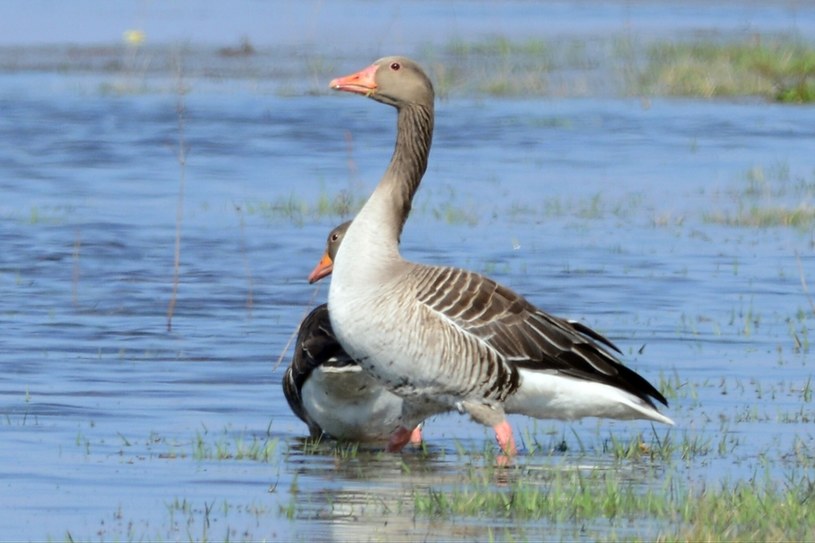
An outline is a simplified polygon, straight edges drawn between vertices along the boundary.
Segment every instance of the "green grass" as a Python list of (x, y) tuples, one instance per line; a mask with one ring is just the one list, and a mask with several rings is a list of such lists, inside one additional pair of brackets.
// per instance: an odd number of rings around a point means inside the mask
[(815, 498), (815, 488), (807, 475), (798, 480), (779, 485), (768, 479), (725, 483), (716, 488), (685, 492), (674, 504), (676, 511), (675, 515), (681, 526), (678, 530), (659, 536), (661, 541), (800, 541), (811, 540), (815, 534), (815, 510), (812, 506)]
[(778, 206), (772, 205), (763, 207), (755, 205), (745, 209), (741, 209), (733, 213), (723, 212), (714, 212), (704, 214), (703, 218), (705, 222), (730, 226), (745, 227), (792, 227), (802, 229), (807, 229), (815, 225), (815, 207), (805, 203), (795, 207)]
[[(471, 40), (456, 38), (442, 44), (426, 44), (406, 53), (420, 60), (432, 77), (438, 96), (538, 97), (543, 96), (678, 96), (698, 98), (723, 98), (754, 97), (786, 103), (810, 103), (815, 100), (815, 47), (797, 35), (755, 34), (691, 41), (655, 39), (623, 29), (616, 33), (595, 37), (515, 38), (510, 32)], [(0, 65), (17, 71), (50, 69), (65, 74), (95, 72), (109, 76), (98, 85), (97, 92), (114, 95), (155, 92), (178, 92), (178, 86), (169, 82), (182, 67), (191, 84), (183, 92), (194, 91), (198, 80), (241, 81), (255, 90), (261, 88), (285, 96), (327, 93), (327, 81), (339, 74), (338, 57), (317, 51), (297, 52), (307, 60), (288, 67), (280, 63), (280, 52), (245, 42), (218, 47), (164, 46), (157, 44), (118, 44), (105, 46), (71, 47), (43, 46), (22, 59), (14, 48), (0, 49)]]
[(454, 517), (478, 517), (486, 513), (495, 518), (505, 518), (517, 520), (546, 519), (557, 522), (580, 522), (592, 519), (631, 518), (664, 514), (668, 503), (660, 497), (664, 494), (659, 490), (640, 492), (637, 483), (619, 476), (613, 471), (600, 470), (590, 471), (569, 469), (552, 471), (542, 478), (518, 478), (504, 485), (485, 477), (446, 489), (433, 487), (417, 491), (414, 496), (416, 514), (439, 518)]
[(458, 224), (462, 224), (472, 226), (478, 224), (479, 220), (478, 214), (473, 208), (464, 206), (457, 206), (448, 201), (432, 208), (432, 214), (435, 219), (444, 223), (453, 225)]
[[(222, 530), (228, 524), (249, 526), (242, 539), (255, 539), (267, 528), (285, 522), (355, 522), (363, 529), (390, 524), (389, 534), (398, 538), (429, 529), (443, 536), (477, 529), (503, 540), (536, 540), (545, 532), (557, 539), (692, 541), (812, 540), (815, 523), (815, 484), (812, 477), (815, 455), (809, 436), (797, 438), (785, 448), (754, 451), (749, 435), (743, 434), (740, 420), (732, 428), (725, 422), (714, 428), (656, 429), (642, 433), (606, 433), (605, 424), (598, 424), (595, 436), (564, 428), (556, 423), (537, 423), (531, 434), (522, 432), (527, 451), (503, 466), (492, 440), (457, 442), (443, 449), (435, 445), (394, 455), (353, 445), (306, 439), (290, 442), (288, 452), (264, 454), (269, 446), (279, 452), (278, 439), (245, 438), (226, 427), (222, 432), (196, 431), (191, 453), (147, 457), (196, 466), (197, 461), (259, 462), (258, 484), (268, 491), (250, 495), (246, 500), (180, 495), (166, 503), (167, 534), (184, 525), (191, 539), (231, 540), (240, 534)], [(154, 528), (126, 521), (133, 514), (119, 505), (113, 514), (127, 539), (155, 538)], [(727, 463), (746, 463), (748, 474), (732, 480), (726, 476), (700, 479), (711, 461)], [(811, 381), (778, 386), (790, 395), (812, 402)], [(756, 385), (737, 379), (728, 380), (729, 394), (749, 394)], [(151, 448), (166, 446), (166, 439), (152, 433), (147, 440)], [(119, 434), (123, 447), (137, 447), (141, 440)], [(87, 448), (88, 437), (77, 435), (77, 447)], [(534, 436), (549, 436), (548, 444), (536, 443)], [(673, 376), (674, 388), (689, 388)], [(700, 386), (724, 387), (724, 381)], [(102, 541), (117, 537), (109, 530)], [(810, 402), (802, 416), (811, 416)], [(238, 469), (255, 469), (246, 463)], [(757, 397), (770, 392), (757, 390)]]
[[(640, 194), (628, 193), (610, 198), (606, 193), (599, 192), (577, 199), (546, 197), (538, 201), (510, 201), (487, 208), (447, 186), (419, 194), (410, 215), (450, 225), (475, 226), (486, 220), (508, 217), (513, 221), (522, 221), (570, 218), (585, 221), (614, 219), (626, 223), (641, 217), (650, 217), (650, 223), (656, 227), (681, 226), (689, 219), (683, 215), (660, 215), (651, 208), (652, 204)], [(737, 205), (735, 209), (711, 209), (703, 211), (699, 217), (704, 223), (740, 227), (787, 227), (805, 230), (815, 225), (815, 181), (791, 175), (783, 162), (766, 168), (754, 166), (746, 171), (730, 193)], [(366, 189), (332, 191), (323, 188), (312, 200), (295, 194), (281, 195), (269, 201), (246, 202), (237, 207), (238, 212), (272, 221), (285, 220), (300, 225), (312, 220), (331, 218), (340, 221), (353, 217), (369, 196)]]
[(512, 220), (522, 222), (570, 217), (586, 221), (601, 220), (613, 218), (625, 221), (642, 214), (647, 210), (643, 195), (636, 193), (627, 193), (611, 197), (603, 191), (577, 198), (546, 197), (538, 202), (533, 200), (510, 202), (505, 209), (495, 209), (491, 212), (493, 217), (508, 217)]
[(263, 439), (253, 436), (249, 439), (243, 437), (231, 438), (225, 434), (213, 443), (207, 441), (204, 434), (198, 433), (193, 444), (192, 457), (197, 460), (249, 460), (261, 462), (268, 462), (276, 457), (280, 440), (267, 438)]
[(302, 224), (308, 220), (323, 218), (336, 218), (344, 220), (353, 216), (362, 206), (367, 198), (367, 194), (362, 194), (362, 191), (354, 192), (344, 189), (334, 192), (323, 189), (314, 201), (310, 201), (293, 193), (278, 197), (271, 201), (249, 202), (242, 205), (240, 209), (245, 210), (248, 215), (254, 215), (263, 217), (269, 220), (286, 219), (298, 224)]
[(768, 38), (757, 36), (748, 40), (721, 42), (710, 41), (694, 42), (660, 42), (649, 46), (647, 54), (647, 62), (639, 76), (640, 89), (648, 94), (659, 95), (699, 97), (705, 98), (754, 96), (787, 103), (805, 103), (815, 101), (815, 49), (798, 39)]
[(420, 50), (420, 57), (426, 60), (440, 96), (445, 97), (452, 94), (478, 94), (496, 96), (586, 95), (609, 90), (631, 95), (672, 96), (711, 98), (757, 97), (785, 103), (807, 103), (815, 101), (815, 48), (797, 37), (755, 35), (750, 37), (725, 40), (682, 41), (666, 40), (650, 41), (629, 33), (596, 40), (546, 40), (535, 38), (518, 40), (499, 35), (471, 41), (455, 39), (440, 47), (427, 46)]
[(415, 512), (419, 516), (465, 522), (467, 518), (502, 518), (516, 522), (542, 519), (557, 523), (571, 523), (595, 528), (608, 536), (634, 522), (649, 519), (652, 532), (637, 536), (665, 541), (709, 540), (726, 541), (768, 540), (812, 540), (815, 528), (815, 485), (806, 472), (789, 472), (787, 479), (779, 483), (761, 474), (749, 480), (725, 481), (708, 485), (703, 482), (689, 482), (672, 473), (655, 476), (647, 486), (624, 470), (553, 469), (541, 477), (513, 477), (511, 482), (502, 484), (490, 475), (479, 474), (462, 483), (448, 486), (432, 486), (414, 491)]
[[(315, 200), (310, 200), (292, 193), (278, 197), (270, 201), (246, 202), (237, 207), (238, 212), (253, 216), (259, 216), (268, 220), (287, 220), (297, 224), (303, 224), (307, 221), (333, 217), (339, 220), (346, 220), (353, 217), (361, 208), (369, 196), (368, 189), (356, 188), (352, 190), (342, 189), (332, 192), (322, 187)], [(478, 224), (481, 215), (477, 206), (468, 198), (466, 202), (460, 203), (456, 192), (451, 186), (446, 186), (430, 197), (424, 193), (413, 205), (412, 216), (429, 216), (436, 220), (447, 224), (472, 226)]]
[(784, 162), (777, 162), (768, 166), (754, 165), (743, 174), (743, 178), (736, 181), (730, 193), (737, 205), (737, 209), (719, 209), (709, 210), (703, 213), (702, 220), (707, 223), (739, 227), (789, 227), (806, 230), (815, 226), (815, 174), (811, 178), (801, 175), (795, 175), (791, 172), (788, 164)]
[(302, 443), (302, 453), (305, 455), (320, 455), (329, 454), (334, 456), (339, 459), (346, 460), (355, 459), (359, 456), (360, 450), (360, 444), (353, 442), (338, 442), (331, 440), (324, 440), (320, 438), (305, 438)]
[[(158, 458), (169, 459), (191, 459), (197, 461), (249, 461), (267, 463), (279, 461), (280, 457), (280, 442), (278, 438), (239, 435), (235, 436), (228, 427), (216, 435), (206, 429), (197, 432), (191, 443), (185, 442), (171, 441), (155, 433), (150, 435), (147, 440), (147, 449), (160, 449), (155, 453)], [(123, 449), (131, 447), (135, 441), (118, 432)], [(81, 434), (77, 436), (77, 446), (90, 446)]]

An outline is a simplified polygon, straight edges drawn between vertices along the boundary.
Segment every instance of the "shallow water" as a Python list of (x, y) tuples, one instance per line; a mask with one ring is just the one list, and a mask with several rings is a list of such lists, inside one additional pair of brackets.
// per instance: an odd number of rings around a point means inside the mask
[[(452, 414), (427, 423), (428, 452), (396, 456), (362, 452), (352, 459), (302, 446), (306, 428), (290, 413), (279, 387), (283, 366), (275, 366), (301, 317), (328, 292), (308, 286), (304, 279), (318, 257), (327, 233), (342, 218), (273, 208), (285, 200), (314, 209), (319, 198), (345, 190), (362, 198), (374, 187), (392, 148), (394, 114), (369, 100), (339, 95), (281, 96), (247, 83), (189, 79), (191, 91), (183, 97), (184, 179), (180, 281), (171, 332), (167, 330), (180, 173), (178, 96), (172, 92), (109, 93), (123, 74), (20, 70), (0, 74), (0, 241), (0, 353), (0, 409), (4, 447), (0, 451), (0, 537), (99, 539), (385, 539), (483, 539), (485, 530), (518, 538), (558, 537), (595, 539), (611, 533), (650, 537), (661, 530), (646, 519), (630, 524), (428, 518), (414, 512), (414, 493), (461, 482), (483, 461), (479, 452), (492, 439), (480, 426)], [(800, 281), (815, 291), (815, 235), (813, 228), (726, 226), (713, 218), (759, 207), (811, 205), (815, 196), (815, 109), (763, 104), (606, 98), (521, 100), (454, 97), (440, 103), (430, 166), (403, 237), (403, 253), (417, 261), (458, 265), (487, 273), (553, 313), (581, 320), (612, 338), (625, 352), (625, 361), (653, 382), (678, 385), (665, 412), (677, 421), (676, 429), (656, 428), (657, 436), (707, 440), (712, 450), (691, 462), (675, 459), (688, 482), (750, 478), (767, 457), (775, 478), (784, 478), (792, 451), (813, 447), (812, 347), (813, 310)], [(641, 487), (655, 486), (665, 465), (618, 464), (605, 448), (611, 440), (654, 435), (649, 424), (596, 421), (565, 424), (514, 419), (528, 452), (506, 476), (545, 480), (565, 470), (614, 470)], [(777, 18), (752, 19), (766, 8), (747, 3), (748, 20), (790, 24), (773, 5)], [(649, 29), (648, 12), (670, 20), (674, 12), (648, 3), (639, 24)], [(341, 74), (370, 62), (370, 56), (343, 58)], [(457, 18), (461, 33), (480, 32), (479, 21)], [(265, 450), (265, 460), (236, 458), (240, 449)], [(526, 2), (507, 7), (507, 21), (523, 16)], [(712, 15), (693, 28), (719, 27), (724, 16)], [(812, 22), (801, 7), (793, 24), (804, 27)], [(579, 16), (580, 6), (563, 4), (564, 16)], [(204, 20), (222, 12), (206, 3)], [(579, 31), (597, 30), (589, 18)]]

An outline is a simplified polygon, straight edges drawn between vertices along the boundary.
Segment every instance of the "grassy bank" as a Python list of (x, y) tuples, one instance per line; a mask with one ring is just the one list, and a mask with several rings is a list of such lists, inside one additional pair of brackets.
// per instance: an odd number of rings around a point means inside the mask
[(657, 95), (707, 98), (726, 97), (757, 97), (785, 103), (806, 103), (815, 101), (815, 50), (811, 45), (794, 38), (764, 38), (756, 36), (749, 39), (730, 42), (705, 41), (697, 42), (662, 42), (649, 45), (646, 53), (647, 61), (632, 89), (648, 94)]
[[(786, 103), (809, 103), (815, 100), (815, 46), (796, 34), (740, 35), (698, 40), (681, 36), (653, 39), (627, 31), (598, 37), (528, 38), (517, 39), (501, 34), (473, 40), (455, 38), (444, 44), (427, 44), (407, 53), (419, 59), (431, 74), (439, 97), (484, 96), (498, 97), (667, 96), (698, 98), (757, 98)], [(99, 92), (121, 94), (177, 91), (172, 82), (181, 64), (189, 92), (206, 82), (219, 85), (224, 81), (243, 81), (254, 90), (289, 96), (326, 93), (326, 81), (337, 75), (344, 60), (317, 51), (265, 49), (244, 41), (236, 47), (219, 46), (205, 47), (141, 44), (115, 44), (103, 47), (49, 46), (25, 48), (0, 46), (0, 72), (56, 72), (63, 75), (100, 74)]]

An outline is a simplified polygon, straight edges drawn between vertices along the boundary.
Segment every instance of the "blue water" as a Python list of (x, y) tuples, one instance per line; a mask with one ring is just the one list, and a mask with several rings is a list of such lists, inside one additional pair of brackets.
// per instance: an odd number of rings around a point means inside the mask
[(811, 37), (815, 28), (815, 7), (809, 2), (782, 1), (768, 2), (751, 1), (714, 3), (695, 0), (683, 2), (626, 1), (534, 2), (519, 0), (504, 2), (451, 0), (440, 2), (386, 0), (378, 2), (355, 0), (328, 2), (317, 0), (292, 3), (262, 2), (239, 0), (226, 5), (218, 0), (167, 3), (143, 1), (100, 3), (90, 0), (77, 0), (67, 7), (45, 1), (27, 2), (14, 0), (0, 4), (0, 21), (4, 21), (0, 38), (0, 44), (25, 45), (90, 43), (109, 44), (120, 40), (123, 32), (130, 29), (143, 29), (149, 42), (164, 43), (225, 44), (245, 38), (256, 44), (315, 48), (324, 53), (353, 50), (360, 51), (383, 48), (390, 52), (432, 43), (444, 43), (453, 38), (475, 38), (487, 35), (510, 35), (517, 38), (585, 35), (595, 37), (626, 30), (652, 36), (679, 34), (713, 35), (732, 32), (792, 32)]
[[(524, 525), (488, 519), (471, 526), (413, 517), (411, 491), (461, 479), (457, 447), (478, 449), (491, 438), (481, 427), (455, 414), (432, 419), (425, 428), (431, 456), (364, 455), (353, 461), (301, 450), (306, 427), (290, 413), (279, 388), (283, 367), (275, 365), (303, 314), (327, 295), (304, 281), (323, 248), (324, 237), (342, 218), (313, 212), (320, 195), (367, 194), (379, 178), (393, 146), (394, 112), (356, 96), (273, 93), (263, 81), (187, 79), (190, 91), (180, 98), (172, 72), (159, 77), (143, 92), (108, 92), (128, 76), (117, 71), (4, 70), (0, 75), (0, 386), (0, 539), (282, 539), (483, 538), (481, 527), (535, 540), (554, 528), (543, 521)], [(666, 412), (679, 423), (671, 435), (712, 440), (712, 453), (682, 468), (688, 480), (747, 479), (767, 456), (780, 480), (795, 444), (813, 449), (813, 402), (803, 391), (812, 377), (813, 310), (801, 282), (815, 292), (815, 233), (812, 228), (724, 226), (709, 218), (761, 206), (812, 206), (815, 199), (815, 109), (750, 101), (732, 103), (608, 97), (512, 99), (454, 96), (439, 103), (431, 163), (403, 237), (403, 252), (413, 260), (462, 266), (489, 274), (554, 314), (580, 319), (613, 339), (625, 352), (625, 361), (654, 383), (677, 378), (681, 386)], [(290, 23), (282, 26), (274, 4), (241, 4), (234, 12), (215, 2), (167, 5), (147, 2), (127, 5), (78, 4), (77, 13), (88, 25), (58, 25), (35, 14), (60, 7), (36, 3), (12, 26), (0, 6), (4, 42), (33, 47), (42, 43), (115, 42), (127, 25), (145, 25), (150, 40), (224, 42), (245, 34), (255, 43), (305, 43), (321, 51), (358, 17), (372, 29), (373, 53), (364, 52), (367, 39), (354, 32), (335, 76), (364, 66), (395, 40), (413, 52), (425, 40), (441, 40), (442, 21), (464, 36), (496, 31), (534, 34), (532, 16), (545, 9), (547, 32), (595, 33), (627, 24), (647, 32), (761, 29), (809, 29), (813, 20), (811, 7), (752, 3), (688, 8), (660, 3), (605, 4), (463, 3), (315, 3), (286, 8)], [(602, 440), (653, 434), (649, 424), (589, 421), (571, 425), (514, 419), (519, 436), (531, 436), (545, 448), (566, 439), (571, 453), (523, 458), (524, 469), (603, 468), (611, 463)], [(173, 254), (182, 170), (181, 267), (171, 332), (166, 326), (173, 285)], [(269, 461), (234, 459), (239, 443), (268, 445)], [(736, 443), (725, 455), (714, 451), (723, 434)], [(307, 211), (273, 211), (288, 200)], [(416, 35), (404, 31), (416, 20), (428, 21)], [(286, 77), (313, 85), (305, 70)], [(177, 156), (182, 138), (186, 149), (183, 171)], [(633, 470), (631, 477), (648, 485), (649, 475)], [(559, 527), (571, 538), (580, 527)], [(589, 538), (599, 537), (605, 528), (592, 527)], [(217, 459), (219, 446), (233, 457)], [(589, 453), (578, 454), (578, 437)]]

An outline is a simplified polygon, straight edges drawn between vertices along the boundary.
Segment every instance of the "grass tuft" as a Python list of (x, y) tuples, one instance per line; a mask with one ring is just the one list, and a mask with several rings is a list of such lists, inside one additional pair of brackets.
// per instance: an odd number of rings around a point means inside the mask
[(747, 227), (793, 227), (801, 229), (808, 229), (815, 224), (815, 207), (808, 204), (802, 204), (794, 208), (779, 206), (752, 206), (747, 209), (740, 210), (735, 213), (717, 212), (704, 214), (702, 218), (705, 222), (730, 226)]
[(810, 507), (815, 496), (815, 486), (808, 475), (798, 474), (781, 483), (759, 477), (733, 483), (725, 481), (715, 485), (684, 481), (671, 475), (656, 474), (647, 486), (619, 470), (553, 469), (542, 476), (534, 477), (509, 475), (515, 480), (498, 484), (481, 473), (463, 483), (447, 486), (432, 486), (414, 491), (415, 514), (438, 519), (480, 518), (484, 515), (516, 521), (543, 519), (558, 523), (572, 523), (597, 530), (598, 535), (643, 519), (650, 519), (654, 530), (650, 538), (660, 541), (677, 541), (812, 540), (815, 517), (815, 508)]
[(270, 202), (248, 202), (243, 207), (248, 215), (258, 215), (270, 220), (277, 219), (287, 219), (296, 224), (302, 224), (307, 220), (325, 218), (333, 218), (346, 219), (354, 215), (363, 205), (368, 196), (354, 193), (347, 190), (341, 190), (335, 193), (329, 193), (323, 190), (313, 202), (307, 200), (292, 193), (286, 196), (281, 196)]
[(241, 436), (233, 439), (226, 432), (212, 444), (206, 440), (207, 433), (197, 433), (194, 441), (191, 457), (198, 461), (209, 460), (249, 460), (267, 463), (277, 458), (279, 440), (270, 438), (260, 439), (253, 435), (250, 441)]
[(704, 213), (702, 219), (707, 223), (741, 227), (791, 227), (805, 230), (815, 225), (815, 207), (812, 203), (815, 199), (815, 179), (792, 175), (788, 163), (778, 162), (767, 167), (756, 165), (746, 171), (743, 178), (731, 192), (738, 205), (737, 210), (715, 210)]
[(785, 103), (808, 103), (815, 100), (815, 49), (799, 40), (778, 38), (765, 40), (758, 36), (748, 40), (724, 43), (709, 41), (688, 43), (680, 42), (662, 42), (654, 44), (648, 49), (646, 65), (639, 78), (639, 85), (646, 93), (660, 95), (701, 97), (706, 98), (748, 96), (755, 96)]

